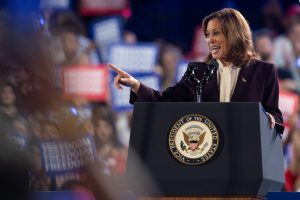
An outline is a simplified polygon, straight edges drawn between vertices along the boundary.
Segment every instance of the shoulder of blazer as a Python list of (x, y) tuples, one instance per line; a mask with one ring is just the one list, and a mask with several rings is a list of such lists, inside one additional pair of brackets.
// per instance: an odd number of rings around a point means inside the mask
[(253, 58), (250, 62), (248, 66), (253, 66), (258, 67), (263, 69), (261, 70), (271, 70), (271, 71), (275, 69), (275, 65), (272, 63), (268, 62)]
[(268, 75), (266, 76), (273, 74), (276, 69), (275, 65), (274, 64), (269, 62), (263, 61), (253, 58), (248, 65), (247, 65), (243, 67), (247, 70), (245, 71), (252, 71), (259, 74)]

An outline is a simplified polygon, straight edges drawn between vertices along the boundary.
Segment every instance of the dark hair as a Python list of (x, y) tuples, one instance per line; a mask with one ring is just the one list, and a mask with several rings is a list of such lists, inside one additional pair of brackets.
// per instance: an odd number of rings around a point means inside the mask
[[(258, 57), (254, 50), (252, 38), (252, 34), (251, 30), (247, 21), (240, 12), (234, 9), (226, 8), (221, 10), (214, 12), (204, 18), (202, 23), (203, 31), (205, 35), (208, 23), (213, 19), (218, 19), (220, 22), (222, 27), (222, 31), (227, 41), (228, 47), (228, 52), (226, 58), (230, 61), (236, 66), (240, 67), (245, 64), (248, 64), (253, 57)], [(207, 62), (210, 62), (213, 58), (210, 52), (206, 59)]]
[[(110, 125), (112, 129), (112, 141), (115, 146), (118, 147), (122, 146), (120, 141), (119, 140), (117, 136), (117, 132), (115, 123), (113, 119), (113, 116), (108, 116), (110, 115), (104, 116), (99, 115), (97, 116), (93, 116), (92, 122), (95, 128), (95, 132), (96, 132), (97, 124), (99, 121), (99, 120), (103, 120), (104, 121)], [(97, 146), (100, 145), (101, 145), (101, 143), (95, 134), (95, 141)]]
[(73, 13), (74, 12), (64, 11), (55, 11), (52, 16), (51, 14), (49, 25), (51, 31), (55, 33), (67, 32), (71, 32), (75, 34), (83, 34), (84, 32), (84, 27), (78, 16)]
[[(21, 93), (20, 89), (13, 84), (9, 82), (4, 83), (1, 87), (0, 90), (0, 93), (1, 91), (0, 95), (2, 95), (4, 88), (4, 87), (8, 87), (12, 88), (13, 92), (15, 96), (16, 101), (15, 104), (18, 110), (20, 111), (21, 107), (22, 109), (21, 105), (22, 101), (21, 97)], [(3, 104), (2, 99), (1, 97), (0, 103)]]

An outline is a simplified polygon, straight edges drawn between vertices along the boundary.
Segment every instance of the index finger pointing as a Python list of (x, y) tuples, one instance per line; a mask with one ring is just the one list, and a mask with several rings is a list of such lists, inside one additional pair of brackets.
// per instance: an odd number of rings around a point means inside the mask
[(125, 74), (125, 72), (112, 64), (109, 63), (108, 66), (113, 70), (119, 74)]

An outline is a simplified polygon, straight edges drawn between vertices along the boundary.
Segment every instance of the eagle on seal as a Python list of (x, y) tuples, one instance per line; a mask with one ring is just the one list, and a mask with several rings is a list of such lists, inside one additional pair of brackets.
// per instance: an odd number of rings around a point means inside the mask
[(193, 150), (191, 151), (199, 150), (199, 146), (203, 143), (206, 132), (203, 133), (199, 135), (199, 136), (195, 134), (191, 134), (189, 135), (183, 131), (183, 135), (185, 143), (189, 146), (188, 150)]

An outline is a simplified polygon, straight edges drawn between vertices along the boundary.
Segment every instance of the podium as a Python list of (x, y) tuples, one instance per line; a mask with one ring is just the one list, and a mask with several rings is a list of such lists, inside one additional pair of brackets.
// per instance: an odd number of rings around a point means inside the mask
[[(247, 199), (265, 197), (268, 192), (281, 191), (284, 184), (283, 153), (280, 135), (276, 133), (275, 129), (271, 129), (265, 113), (260, 103), (194, 103), (161, 102), (157, 103), (135, 103), (126, 174), (130, 190), (141, 199), (194, 199), (219, 199), (225, 197), (233, 199)], [(175, 158), (177, 154), (172, 151), (172, 130), (179, 130), (177, 126), (183, 117), (193, 115), (202, 116), (215, 125), (218, 135), (218, 148), (210, 158), (202, 163), (191, 163)], [(195, 150), (188, 140), (181, 139), (180, 148), (186, 151), (188, 147), (191, 155), (200, 150)], [(195, 125), (186, 125), (184, 132), (192, 129)], [(198, 149), (206, 146), (198, 140)]]

